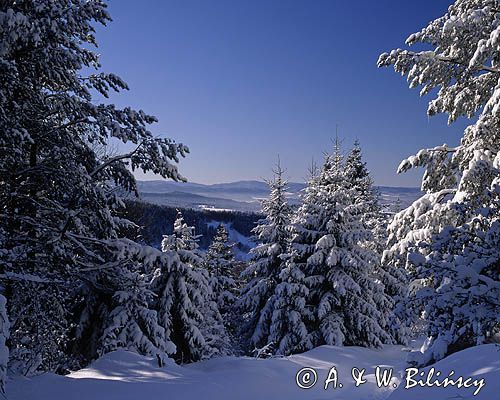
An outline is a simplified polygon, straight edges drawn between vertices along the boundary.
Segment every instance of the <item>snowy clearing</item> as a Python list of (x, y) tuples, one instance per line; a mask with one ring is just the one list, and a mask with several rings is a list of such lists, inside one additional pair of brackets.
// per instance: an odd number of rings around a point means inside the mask
[[(381, 350), (374, 350), (357, 347), (339, 347), (323, 346), (302, 354), (284, 358), (264, 359), (225, 357), (179, 367), (172, 362), (159, 369), (153, 359), (125, 351), (117, 351), (106, 355), (88, 367), (64, 377), (51, 374), (47, 374), (32, 378), (14, 378), (9, 380), (7, 391), (9, 400), (110, 400), (205, 399), (233, 399), (237, 400), (254, 399), (304, 399), (377, 400), (386, 399), (393, 400), (426, 399), (430, 400), (472, 398), (473, 388), (422, 388), (404, 389), (401, 379), (405, 366), (404, 362), (407, 352), (400, 346), (388, 346)], [(459, 375), (485, 378), (485, 385), (475, 399), (482, 400), (495, 399), (500, 387), (500, 358), (498, 345), (484, 345), (457, 353), (434, 365), (445, 377), (452, 368)], [(394, 377), (390, 384), (401, 382), (401, 386), (391, 394), (392, 388), (380, 388), (376, 387), (374, 371), (377, 365), (383, 368), (394, 368)], [(304, 367), (311, 367), (317, 371), (318, 381), (312, 389), (300, 389), (295, 382), (296, 373)], [(333, 364), (337, 367), (339, 382), (344, 386), (333, 390), (332, 383), (326, 391), (323, 386)], [(366, 383), (356, 388), (350, 371), (354, 367), (367, 369), (365, 375)]]

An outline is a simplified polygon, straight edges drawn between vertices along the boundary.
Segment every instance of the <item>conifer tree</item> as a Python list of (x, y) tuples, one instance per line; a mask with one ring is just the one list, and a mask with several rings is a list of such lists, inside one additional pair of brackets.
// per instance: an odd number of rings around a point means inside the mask
[(500, 301), (499, 261), (500, 257), (500, 214), (499, 210), (500, 178), (500, 148), (498, 78), (499, 69), (498, 0), (456, 0), (445, 15), (431, 22), (419, 32), (412, 34), (406, 41), (408, 45), (424, 43), (430, 49), (417, 52), (401, 49), (380, 55), (378, 66), (393, 66), (396, 71), (407, 76), (411, 88), (421, 86), (421, 96), (437, 88), (436, 97), (429, 102), (428, 115), (446, 113), (450, 124), (461, 116), (476, 120), (465, 129), (459, 145), (455, 147), (444, 145), (422, 150), (400, 163), (398, 172), (403, 172), (413, 167), (425, 167), (422, 185), (424, 196), (396, 215), (390, 226), (390, 248), (386, 255), (386, 260), (394, 266), (406, 268), (417, 289), (411, 299), (411, 304), (415, 306), (415, 318), (422, 313), (428, 324), (428, 339), (421, 352), (412, 354), (411, 361), (418, 364), (428, 364), (458, 350), (482, 343), (499, 329)]
[[(7, 0), (0, 2), (0, 40), (2, 47), (0, 58), (0, 202), (0, 226), (5, 236), (0, 253), (0, 266), (11, 325), (10, 345), (16, 360), (25, 360), (23, 370), (63, 370), (68, 366), (68, 350), (74, 338), (72, 324), (77, 301), (87, 301), (81, 294), (84, 290), (110, 297), (108, 288), (104, 288), (107, 272), (124, 263), (119, 258), (131, 243), (120, 239), (120, 229), (128, 223), (118, 216), (123, 204), (116, 194), (117, 187), (133, 193), (136, 188), (132, 170), (139, 169), (177, 180), (182, 179), (174, 163), (187, 152), (187, 148), (168, 139), (155, 137), (148, 128), (157, 118), (128, 107), (121, 109), (112, 104), (96, 102), (97, 96), (108, 97), (110, 92), (128, 88), (118, 76), (100, 71), (99, 56), (92, 50), (96, 44), (95, 25), (106, 25), (110, 18), (103, 0), (60, 0), (47, 2)], [(127, 153), (101, 157), (94, 150), (93, 145), (107, 146), (117, 140), (133, 148)], [(29, 340), (23, 340), (31, 332), (38, 332)], [(23, 291), (29, 289), (31, 297)]]
[(362, 157), (362, 152), (360, 144), (358, 140), (356, 140), (353, 147), (345, 159), (345, 170), (346, 178), (353, 186), (356, 192), (356, 196), (353, 200), (359, 210), (362, 222), (370, 230), (375, 230), (380, 223), (381, 215), (381, 208), (379, 202), (379, 194), (373, 185), (373, 181)]
[[(182, 363), (196, 361), (217, 353), (221, 353), (226, 345), (226, 334), (220, 318), (217, 307), (212, 301), (212, 295), (207, 277), (200, 268), (203, 261), (198, 249), (197, 238), (194, 234), (194, 228), (185, 224), (182, 214), (178, 212), (173, 234), (164, 236), (162, 243), (162, 250), (167, 258), (155, 272), (151, 287), (157, 296), (157, 307), (160, 325), (165, 329), (166, 336), (175, 346), (174, 359)], [(210, 342), (207, 341), (205, 336), (210, 336)]]
[(280, 282), (277, 286), (274, 293), (273, 306), (269, 331), (269, 342), (273, 347), (274, 353), (278, 355), (287, 355), (305, 351), (311, 349), (313, 345), (311, 338), (306, 325), (312, 318), (312, 314), (307, 305), (307, 299), (309, 292), (305, 280), (305, 276), (297, 264), (289, 259), (279, 275)]
[(163, 366), (168, 354), (174, 354), (175, 346), (166, 338), (165, 329), (159, 325), (157, 313), (149, 307), (153, 297), (151, 292), (147, 289), (145, 281), (138, 273), (131, 272), (127, 275), (119, 277), (123, 280), (121, 288), (114, 293), (112, 310), (109, 315), (108, 322), (101, 339), (101, 354), (123, 348), (148, 356), (154, 356), (158, 361), (159, 366)]
[(275, 306), (276, 288), (280, 281), (280, 274), (285, 265), (283, 258), (288, 249), (289, 237), (288, 230), (292, 214), (292, 210), (286, 199), (287, 182), (283, 177), (283, 170), (278, 162), (274, 178), (268, 182), (270, 193), (269, 198), (262, 202), (262, 211), (265, 216), (253, 230), (257, 244), (251, 251), (252, 258), (248, 266), (242, 273), (242, 277), (248, 281), (243, 290), (239, 305), (242, 310), (249, 314), (249, 319), (245, 327), (249, 335), (251, 345), (255, 347), (260, 348), (270, 343), (269, 339), (272, 316)]
[(396, 214), (403, 210), (402, 203), (402, 202), (399, 196), (398, 196), (395, 202), (390, 205), (390, 211), (392, 214)]
[(229, 313), (236, 299), (237, 286), (235, 278), (234, 268), (235, 264), (234, 254), (232, 248), (233, 246), (229, 244), (229, 239), (227, 231), (223, 224), (219, 224), (215, 235), (212, 242), (207, 251), (204, 261), (204, 265), (210, 276), (210, 286), (220, 311), (224, 315)]
[(391, 342), (391, 338), (379, 323), (383, 316), (377, 308), (377, 297), (384, 296), (383, 292), (371, 277), (374, 253), (361, 244), (371, 239), (371, 232), (366, 229), (361, 219), (361, 207), (352, 203), (357, 193), (349, 181), (344, 167), (338, 138), (333, 153), (327, 156), (322, 169), (314, 184), (308, 187), (303, 203), (293, 221), (292, 254), (292, 262), (296, 262), (305, 275), (305, 281), (309, 289), (308, 304), (313, 314), (313, 320), (307, 326), (313, 345), (340, 345), (344, 344), (379, 347), (384, 343)]
[(374, 300), (377, 304), (377, 308), (381, 313), (382, 317), (379, 323), (390, 335), (396, 343), (407, 343), (408, 327), (406, 326), (407, 314), (405, 301), (407, 290), (407, 279), (403, 269), (398, 269), (381, 262), (387, 239), (387, 218), (381, 209), (379, 193), (373, 184), (373, 180), (362, 158), (362, 151), (359, 143), (356, 139), (353, 147), (347, 156), (345, 162), (346, 177), (354, 193), (353, 201), (365, 229), (371, 232), (370, 238), (361, 244), (374, 253), (370, 262), (372, 266), (370, 273), (386, 294), (386, 296), (382, 295), (374, 296)]

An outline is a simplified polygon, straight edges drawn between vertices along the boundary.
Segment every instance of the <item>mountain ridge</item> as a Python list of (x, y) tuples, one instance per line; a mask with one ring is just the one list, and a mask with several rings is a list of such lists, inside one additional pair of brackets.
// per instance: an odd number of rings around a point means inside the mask
[[(227, 210), (257, 212), (260, 210), (261, 205), (260, 201), (268, 196), (269, 190), (267, 183), (263, 181), (253, 180), (244, 180), (232, 182), (209, 184), (204, 184), (192, 182), (178, 182), (162, 180), (142, 180), (137, 182), (141, 200), (156, 204), (167, 205), (179, 207), (221, 209)], [(399, 198), (402, 207), (406, 207), (423, 194), (419, 188), (405, 187), (376, 186), (381, 194), (381, 201), (383, 205), (387, 206), (396, 203)], [(288, 198), (291, 204), (298, 204), (300, 192), (306, 187), (306, 183), (290, 182), (288, 186)]]

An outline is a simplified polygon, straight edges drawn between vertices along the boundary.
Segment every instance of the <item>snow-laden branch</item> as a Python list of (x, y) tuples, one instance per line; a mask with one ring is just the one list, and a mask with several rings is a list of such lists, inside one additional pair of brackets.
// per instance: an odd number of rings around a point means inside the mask
[[(472, 69), (470, 65), (470, 64), (465, 63), (458, 60), (447, 57), (442, 56), (435, 54), (436, 59), (443, 62), (447, 62), (465, 67), (466, 68)], [(480, 65), (476, 67), (473, 69), (481, 73), (481, 71), (495, 73), (500, 73), (500, 69), (495, 68), (484, 65)]]
[(92, 178), (93, 177), (98, 173), (107, 167), (115, 162), (125, 159), (128, 159), (138, 152), (138, 151), (144, 143), (145, 142), (141, 142), (133, 151), (120, 155), (115, 156), (108, 159), (102, 164), (89, 174)]

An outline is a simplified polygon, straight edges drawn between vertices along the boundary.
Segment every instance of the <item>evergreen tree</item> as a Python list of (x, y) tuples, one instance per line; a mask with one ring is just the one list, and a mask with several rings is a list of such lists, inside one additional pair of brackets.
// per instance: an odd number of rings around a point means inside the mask
[(305, 280), (305, 276), (296, 263), (289, 259), (279, 275), (280, 282), (277, 286), (274, 293), (273, 306), (269, 331), (269, 344), (272, 344), (275, 354), (284, 355), (301, 352), (311, 349), (313, 346), (306, 324), (312, 319), (312, 314), (307, 305), (307, 299), (309, 292)]
[(402, 268), (397, 269), (381, 261), (387, 238), (387, 217), (383, 212), (380, 203), (380, 194), (373, 185), (373, 181), (362, 157), (362, 153), (359, 141), (355, 140), (354, 146), (346, 157), (345, 166), (346, 177), (355, 194), (352, 199), (365, 229), (371, 232), (370, 238), (361, 244), (373, 252), (371, 274), (381, 288), (389, 297), (381, 295), (373, 297), (378, 309), (381, 313), (382, 317), (379, 323), (391, 336), (396, 343), (407, 343), (408, 329), (406, 325), (407, 315), (405, 304), (407, 289), (407, 281), (405, 273)]
[(412, 354), (411, 360), (418, 364), (428, 364), (458, 350), (482, 343), (499, 329), (500, 301), (500, 284), (499, 280), (500, 246), (499, 198), (500, 190), (500, 151), (498, 77), (498, 46), (500, 38), (498, 34), (498, 0), (457, 0), (442, 17), (430, 22), (423, 30), (411, 35), (407, 40), (408, 45), (425, 43), (431, 50), (416, 52), (400, 49), (380, 55), (378, 66), (394, 65), (395, 70), (407, 76), (411, 87), (422, 85), (421, 95), (439, 87), (436, 97), (429, 103), (428, 114), (448, 113), (450, 124), (460, 117), (477, 118), (465, 131), (459, 145), (455, 147), (444, 145), (421, 151), (401, 163), (397, 172), (403, 172), (413, 167), (425, 167), (422, 183), (423, 197), (396, 215), (390, 226), (390, 248), (385, 258), (394, 266), (405, 266), (417, 288), (410, 298), (416, 313), (422, 313), (428, 324), (428, 339), (421, 352)]
[[(157, 119), (143, 112), (94, 102), (95, 94), (108, 98), (110, 91), (127, 90), (127, 85), (116, 75), (101, 72), (98, 55), (91, 50), (96, 44), (94, 24), (105, 25), (110, 19), (103, 0), (60, 0), (47, 2), (7, 0), (0, 2), (0, 41), (2, 45), (0, 65), (0, 228), (5, 236), (0, 253), (0, 270), (11, 323), (10, 345), (12, 362), (20, 365), (22, 371), (63, 370), (82, 355), (71, 353), (69, 344), (74, 341), (74, 310), (87, 308), (76, 303), (87, 301), (82, 293), (94, 293), (89, 298), (103, 297), (108, 299), (113, 294), (104, 286), (109, 272), (124, 263), (120, 258), (133, 243), (120, 239), (120, 231), (128, 223), (118, 216), (123, 204), (116, 194), (117, 187), (134, 193), (136, 184), (131, 170), (139, 169), (177, 180), (182, 179), (173, 163), (187, 152), (187, 148), (168, 139), (154, 137), (147, 127)], [(128, 153), (112, 156), (98, 155), (94, 146), (107, 146), (116, 139), (134, 148)], [(84, 356), (86, 361), (97, 354)], [(9, 324), (2, 323), (4, 332)]]
[[(192, 362), (216, 354), (223, 353), (227, 345), (226, 334), (216, 305), (211, 301), (213, 297), (209, 286), (208, 277), (200, 268), (202, 259), (198, 249), (197, 238), (194, 234), (194, 228), (185, 224), (182, 214), (178, 212), (173, 234), (164, 236), (162, 243), (162, 250), (165, 254), (165, 260), (155, 272), (151, 287), (157, 296), (157, 306), (160, 325), (165, 329), (166, 336), (175, 346), (174, 358), (180, 362)], [(209, 337), (209, 343), (205, 336)]]
[(260, 348), (270, 343), (269, 339), (271, 322), (276, 298), (275, 290), (280, 281), (280, 274), (285, 265), (282, 256), (287, 252), (289, 239), (288, 229), (290, 224), (292, 210), (288, 203), (285, 195), (287, 190), (287, 181), (283, 179), (283, 171), (278, 163), (273, 180), (268, 181), (270, 192), (269, 198), (262, 202), (262, 211), (265, 216), (253, 230), (257, 244), (251, 251), (252, 258), (248, 266), (242, 273), (242, 277), (248, 281), (242, 292), (239, 307), (245, 312), (249, 314), (249, 319), (244, 330), (249, 333), (251, 346)]
[(220, 311), (223, 315), (227, 315), (230, 311), (236, 299), (236, 283), (234, 270), (235, 262), (232, 246), (229, 243), (228, 233), (223, 224), (219, 224), (215, 235), (212, 242), (207, 251), (204, 261), (204, 265), (210, 276), (210, 286)]
[(165, 329), (158, 324), (158, 317), (156, 311), (150, 309), (149, 304), (153, 298), (152, 294), (147, 288), (144, 279), (137, 273), (131, 273), (120, 278), (124, 278), (122, 287), (113, 294), (113, 308), (108, 318), (108, 322), (101, 339), (101, 354), (123, 348), (148, 356), (154, 356), (158, 361), (159, 367), (163, 365), (167, 355), (175, 353), (175, 346), (166, 338)]
[[(204, 338), (206, 345), (203, 350), (202, 358), (204, 359), (235, 354), (235, 340), (231, 336), (224, 318), (219, 309), (217, 304), (213, 299), (213, 295), (209, 292), (205, 300), (205, 304), (203, 311), (204, 322), (201, 328), (201, 332)], [(204, 276), (207, 281), (209, 276)], [(200, 273), (205, 274), (202, 270)]]
[(356, 197), (356, 191), (349, 182), (343, 163), (338, 139), (333, 154), (327, 156), (323, 168), (314, 183), (307, 188), (303, 203), (293, 221), (292, 259), (305, 274), (305, 281), (309, 289), (308, 304), (313, 313), (313, 321), (307, 325), (313, 345), (340, 345), (344, 344), (379, 347), (384, 343), (391, 342), (391, 338), (379, 323), (384, 317), (377, 307), (384, 295), (379, 285), (374, 282), (371, 275), (375, 253), (361, 244), (371, 239), (371, 232), (365, 228), (361, 220), (362, 208), (352, 202)]
[[(289, 231), (289, 242), (286, 254), (282, 257), (285, 262), (285, 266), (281, 271), (279, 277), (279, 283), (276, 287), (270, 329), (270, 340), (275, 346), (274, 352), (280, 355), (287, 355), (311, 349), (315, 344), (309, 330), (314, 317), (314, 310), (308, 302), (310, 292), (304, 271), (308, 257), (312, 254), (312, 243), (319, 238), (313, 219), (306, 225), (304, 220), (306, 204), (311, 208), (318, 206), (314, 201), (320, 190), (321, 177), (317, 166), (313, 163), (310, 169), (310, 178), (302, 198), (302, 205), (292, 216)], [(327, 157), (325, 165), (332, 159)], [(302, 235), (297, 234), (301, 231)]]
[(355, 190), (356, 195), (353, 201), (356, 205), (360, 213), (361, 220), (367, 229), (374, 231), (383, 219), (381, 213), (381, 208), (379, 202), (379, 194), (373, 185), (373, 181), (367, 168), (365, 163), (362, 158), (362, 152), (360, 144), (358, 140), (356, 140), (353, 147), (345, 159), (345, 170), (346, 178), (351, 184)]

